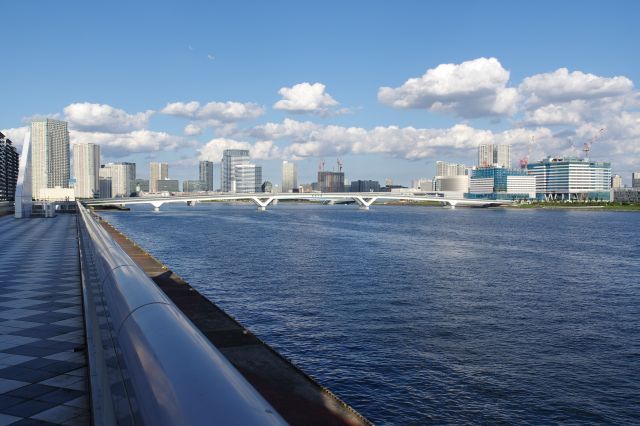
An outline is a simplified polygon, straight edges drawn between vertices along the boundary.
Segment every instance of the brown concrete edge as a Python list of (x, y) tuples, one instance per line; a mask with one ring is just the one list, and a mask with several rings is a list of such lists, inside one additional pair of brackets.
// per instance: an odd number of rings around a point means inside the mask
[(134, 261), (178, 307), (283, 417), (291, 425), (370, 425), (371, 422), (294, 364), (248, 330), (234, 318), (216, 305), (168, 268), (102, 218), (96, 215), (103, 227)]

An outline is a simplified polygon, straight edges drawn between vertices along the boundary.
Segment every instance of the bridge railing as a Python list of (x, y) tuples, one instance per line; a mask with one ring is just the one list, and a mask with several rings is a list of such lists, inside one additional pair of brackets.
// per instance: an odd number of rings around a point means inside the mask
[(95, 424), (127, 423), (157, 425), (176, 425), (223, 424), (227, 425), (266, 424), (286, 424), (282, 418), (164, 294), (108, 234), (89, 211), (78, 202), (78, 214), (89, 371), (92, 400), (92, 411)]

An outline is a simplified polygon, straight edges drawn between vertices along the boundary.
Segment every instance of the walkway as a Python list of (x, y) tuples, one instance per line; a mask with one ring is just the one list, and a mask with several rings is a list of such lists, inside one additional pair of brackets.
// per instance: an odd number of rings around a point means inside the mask
[(62, 214), (54, 218), (15, 219), (11, 217), (0, 217), (0, 425), (15, 424), (63, 424), (82, 425), (89, 424), (86, 363), (77, 236), (75, 214)]

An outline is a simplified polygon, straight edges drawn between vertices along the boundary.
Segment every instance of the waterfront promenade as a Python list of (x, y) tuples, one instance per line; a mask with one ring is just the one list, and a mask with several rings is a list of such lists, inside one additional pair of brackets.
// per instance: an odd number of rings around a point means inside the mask
[(90, 422), (87, 394), (87, 379), (83, 317), (81, 303), (81, 285), (76, 218), (74, 214), (62, 214), (50, 219), (15, 219), (9, 216), (0, 217), (0, 425), (15, 424), (59, 424), (82, 425)]

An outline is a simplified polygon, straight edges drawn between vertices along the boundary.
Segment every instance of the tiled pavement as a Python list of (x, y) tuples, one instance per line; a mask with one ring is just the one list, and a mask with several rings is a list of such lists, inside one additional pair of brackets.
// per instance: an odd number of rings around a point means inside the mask
[(54, 218), (15, 219), (9, 216), (0, 217), (0, 426), (11, 424), (61, 424), (84, 425), (90, 423), (88, 402), (86, 362), (84, 348), (85, 343), (81, 299), (81, 288), (75, 214), (61, 214)]

